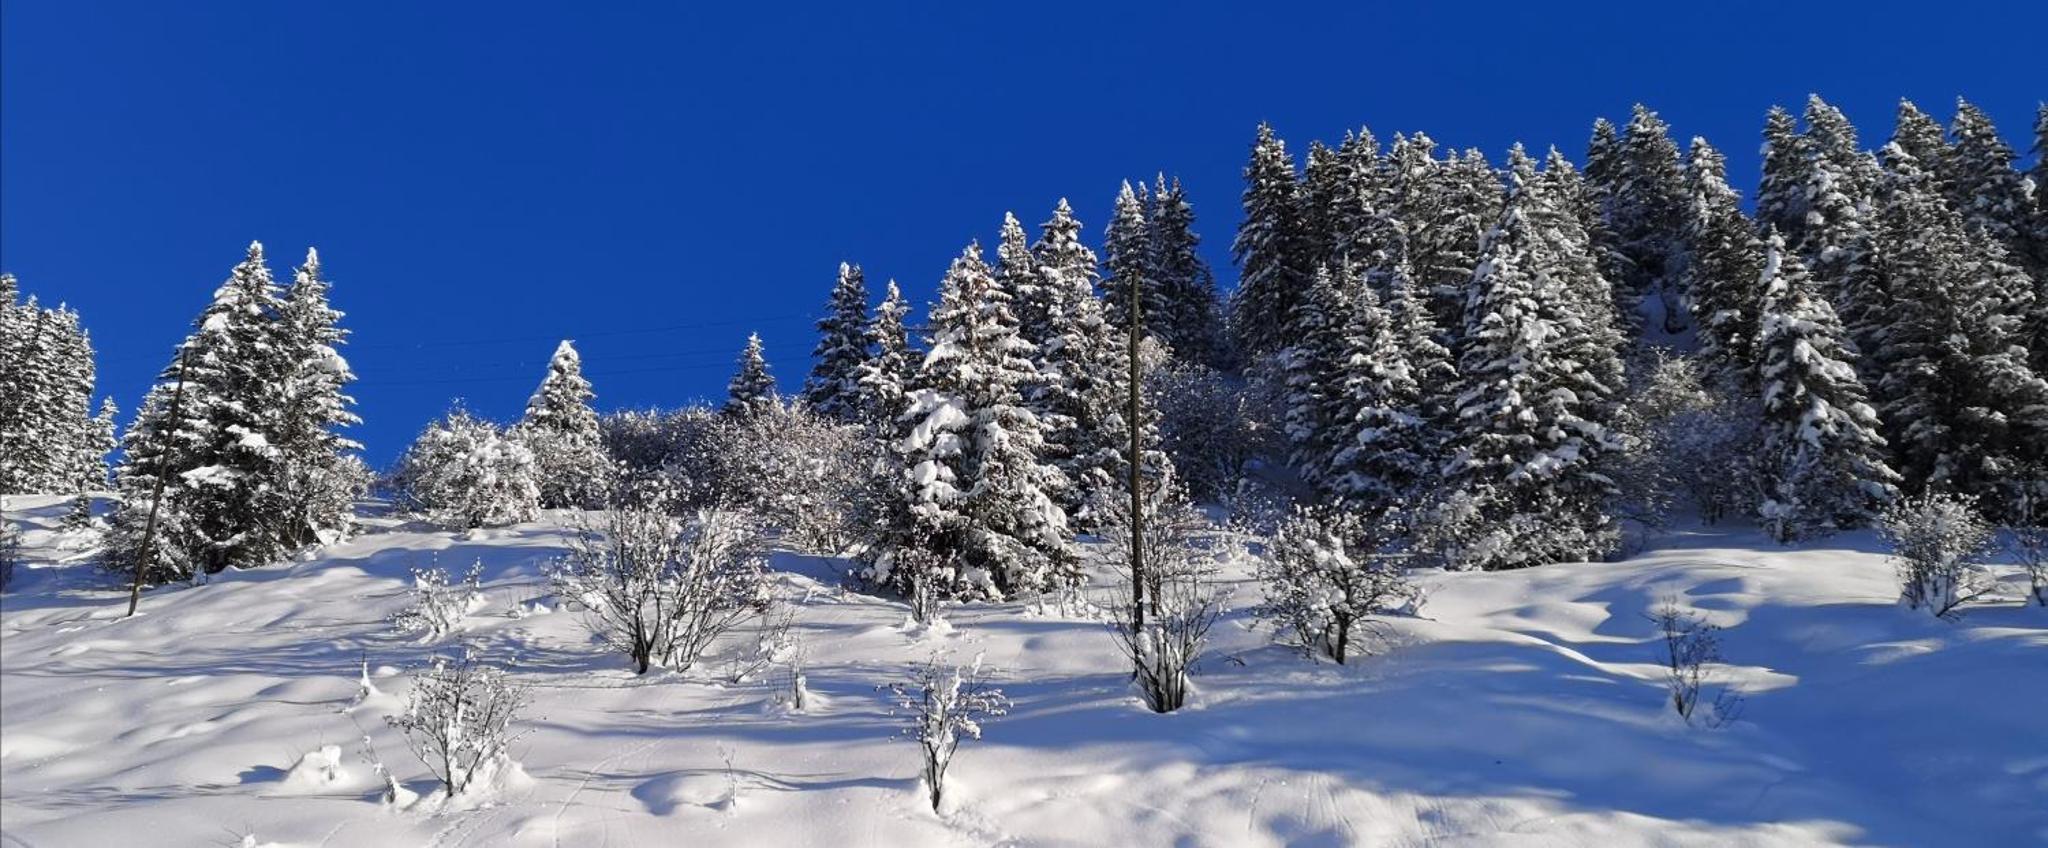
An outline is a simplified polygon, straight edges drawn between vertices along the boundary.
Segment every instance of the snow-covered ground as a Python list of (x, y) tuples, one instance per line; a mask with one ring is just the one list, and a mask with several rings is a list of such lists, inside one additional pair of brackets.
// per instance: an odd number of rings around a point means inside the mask
[[(1786, 550), (1745, 529), (1674, 533), (1656, 550), (1621, 563), (1554, 566), (1507, 573), (1430, 574), (1425, 619), (1392, 621), (1376, 654), (1345, 667), (1309, 662), (1249, 627), (1255, 588), (1242, 582), (1185, 712), (1153, 716), (1130, 693), (1120, 657), (1097, 623), (1014, 603), (953, 608), (950, 629), (911, 630), (901, 604), (839, 589), (829, 560), (778, 554), (779, 586), (809, 655), (810, 710), (779, 709), (780, 674), (734, 685), (724, 658), (752, 648), (744, 634), (693, 672), (636, 677), (594, 644), (576, 612), (511, 613), (552, 605), (540, 567), (562, 549), (563, 533), (547, 521), (463, 537), (390, 519), (371, 520), (364, 536), (303, 563), (221, 576), (206, 587), (152, 590), (133, 620), (107, 578), (63, 561), (87, 541), (52, 532), (65, 508), (59, 499), (19, 499), (29, 506), (28, 564), (0, 605), (0, 827), (7, 845), (409, 845), (1772, 845), (2007, 846), (2048, 843), (2048, 611), (2002, 600), (1949, 624), (1897, 608), (1892, 570), (1871, 536), (1857, 534)], [(401, 779), (424, 791), (428, 775), (381, 720), (408, 687), (403, 673), (433, 650), (466, 640), (535, 688), (528, 735), (514, 747), (526, 775), (469, 810), (395, 810), (380, 804), (359, 740), (366, 731)], [(958, 754), (945, 813), (933, 814), (917, 784), (916, 746), (899, 740), (885, 685), (935, 650), (985, 658), (1016, 707)], [(1647, 611), (1670, 595), (1722, 625), (1730, 678), (1748, 694), (1741, 720), (1723, 729), (1688, 728), (1666, 705)], [(438, 647), (393, 634), (385, 620), (405, 603), (409, 568), (435, 562), (457, 573), (481, 558), (489, 602)], [(356, 706), (363, 658), (386, 696)]]

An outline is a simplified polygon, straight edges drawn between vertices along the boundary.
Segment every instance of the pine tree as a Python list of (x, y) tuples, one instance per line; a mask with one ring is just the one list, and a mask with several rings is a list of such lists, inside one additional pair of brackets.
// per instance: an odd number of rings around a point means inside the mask
[[(900, 418), (894, 449), (903, 476), (896, 513), (911, 525), (899, 528), (898, 554), (911, 545), (934, 552), (957, 567), (943, 577), (942, 589), (958, 596), (998, 598), (1074, 583), (1080, 577), (1064, 514), (1052, 496), (1063, 484), (1058, 471), (1041, 462), (1042, 423), (1023, 403), (1023, 391), (1037, 379), (1028, 344), (1019, 337), (1008, 293), (999, 289), (977, 245), (970, 245), (950, 267), (931, 315), (931, 349), (908, 388), (907, 410)], [(906, 561), (901, 555), (874, 576), (903, 591), (920, 577), (892, 566)]]
[(2031, 354), (2030, 363), (2037, 374), (2048, 375), (2048, 103), (2039, 108), (2035, 127), (2034, 166), (2030, 177), (2034, 186), (2033, 205), (2029, 228), (2029, 256), (2024, 257), (2036, 284), (2034, 309), (2028, 321), (2027, 339)]
[(1443, 470), (1453, 489), (1470, 503), (1486, 541), (1468, 546), (1459, 556), (1485, 568), (1594, 556), (1612, 543), (1603, 504), (1613, 487), (1601, 470), (1604, 456), (1622, 447), (1617, 436), (1599, 421), (1600, 401), (1586, 390), (1600, 385), (1583, 356), (1597, 347), (1572, 302), (1562, 257), (1539, 222), (1571, 218), (1533, 187), (1533, 166), (1517, 146), (1511, 158), (1508, 193), (1500, 222), (1488, 234), (1470, 287), (1458, 357), (1462, 390), (1457, 399), (1455, 451)]
[(1854, 365), (1855, 353), (1829, 303), (1817, 294), (1803, 266), (1775, 232), (1768, 233), (1760, 285), (1763, 290), (1758, 347), (1765, 437), (1759, 463), (1764, 499), (1758, 510), (1767, 528), (1781, 541), (1866, 525), (1897, 496), (1897, 475), (1884, 460), (1886, 445)]
[(0, 275), (0, 326), (6, 338), (0, 341), (0, 493), (73, 493), (82, 487), (103, 488), (104, 468), (104, 451), (93, 451), (100, 445), (90, 403), (96, 377), (92, 343), (76, 312), (66, 307), (44, 309), (32, 295), (25, 303), (17, 303), (19, 284), (11, 275)]
[[(287, 551), (290, 539), (278, 523), (292, 514), (277, 483), (284, 478), (285, 454), (275, 443), (292, 366), (284, 361), (278, 292), (259, 243), (252, 242), (243, 262), (236, 266), (179, 349), (179, 360), (165, 370), (125, 443), (127, 462), (119, 474), (123, 501), (115, 517), (116, 549), (121, 557), (137, 555), (157, 477), (163, 478), (166, 502), (148, 567), (157, 577), (194, 576), (277, 561)], [(183, 384), (177, 418), (171, 420), (169, 400), (177, 383)]]
[(1762, 162), (1762, 180), (1757, 193), (1757, 222), (1760, 233), (1773, 229), (1790, 245), (1799, 245), (1805, 240), (1809, 202), (1807, 191), (1811, 169), (1811, 159), (1806, 138), (1798, 132), (1795, 118), (1783, 107), (1773, 106), (1769, 111), (1763, 133)]
[(757, 333), (752, 333), (738, 360), (738, 368), (728, 384), (728, 397), (721, 411), (726, 415), (744, 418), (767, 413), (779, 407), (781, 402), (774, 378), (764, 355), (762, 341)]
[(885, 432), (892, 427), (895, 414), (904, 406), (904, 386), (917, 367), (915, 353), (910, 347), (906, 322), (910, 308), (893, 278), (886, 283), (884, 299), (876, 308), (872, 319), (867, 326), (867, 346), (871, 354), (856, 370), (854, 379), (858, 389), (857, 399), (862, 413), (862, 421)]
[(1339, 205), (1348, 182), (1344, 164), (1338, 152), (1318, 140), (1312, 140), (1307, 148), (1297, 198), (1299, 203), (1303, 253), (1313, 265), (1334, 267), (1341, 262), (1336, 246), (1340, 227), (1339, 220), (1344, 214)]
[[(2012, 148), (2001, 138), (1988, 115), (1969, 102), (1959, 99), (1956, 114), (1949, 129), (1955, 143), (1948, 151), (1947, 161), (1924, 160), (1923, 168), (1940, 174), (1965, 225), (1989, 237), (2015, 256), (2030, 253), (2026, 221), (2031, 205), (2026, 177), (2015, 166), (2016, 157)], [(2035, 185), (2035, 193), (2044, 189)]]
[(1343, 335), (1349, 312), (1344, 286), (1352, 281), (1348, 274), (1342, 282), (1327, 265), (1318, 267), (1306, 297), (1297, 303), (1289, 324), (1292, 343), (1282, 354), (1284, 424), (1289, 446), (1289, 463), (1303, 480), (1321, 491), (1327, 491), (1332, 461), (1338, 451), (1344, 404), (1343, 379), (1348, 351)]
[(1612, 406), (1626, 380), (1621, 352), (1627, 341), (1622, 328), (1626, 326), (1616, 307), (1619, 298), (1610, 280), (1604, 276), (1592, 233), (1583, 223), (1588, 192), (1584, 181), (1557, 149), (1549, 149), (1542, 172), (1534, 173), (1525, 151), (1517, 144), (1510, 153), (1510, 168), (1529, 188), (1533, 201), (1526, 210), (1544, 248), (1544, 265), (1564, 296), (1559, 308), (1569, 312), (1578, 331), (1566, 340), (1572, 360), (1582, 363), (1588, 380), (1575, 388), (1589, 416), (1604, 424), (1612, 423)]
[(1385, 292), (1384, 307), (1406, 363), (1418, 388), (1420, 410), (1435, 431), (1432, 442), (1433, 455), (1440, 455), (1443, 442), (1447, 439), (1458, 390), (1458, 376), (1449, 350), (1438, 341), (1443, 334), (1435, 323), (1426, 298), (1415, 287), (1403, 240), (1396, 242), (1388, 253), (1386, 266), (1380, 273), (1385, 279), (1375, 283), (1376, 289)]
[(356, 378), (340, 351), (348, 335), (338, 324), (344, 316), (329, 303), (330, 284), (322, 275), (317, 251), (310, 249), (280, 303), (278, 321), (280, 358), (289, 377), (283, 389), (274, 442), (283, 459), (275, 485), (284, 503), (283, 540), (288, 547), (343, 539), (353, 527), (354, 502), (366, 490), (367, 473), (353, 452), (361, 450), (361, 444), (340, 434), (341, 429), (361, 423), (351, 408), (355, 400), (344, 392)]
[(1036, 364), (1041, 381), (1026, 393), (1026, 401), (1040, 419), (1045, 431), (1045, 457), (1063, 473), (1069, 484), (1057, 497), (1077, 526), (1092, 526), (1095, 504), (1116, 486), (1122, 464), (1121, 440), (1127, 438), (1115, 390), (1117, 337), (1105, 318), (1102, 304), (1095, 294), (1097, 258), (1080, 240), (1081, 225), (1063, 199), (1042, 227), (1040, 237), (1032, 249), (1042, 278), (1039, 288), (1046, 302), (1044, 338), (1038, 345)]
[(1951, 156), (1943, 129), (1939, 123), (1909, 100), (1902, 99), (1898, 106), (1894, 132), (1890, 143), (1897, 145), (1926, 171), (1926, 178), (1939, 189), (1943, 198), (1949, 197), (1950, 191), (1945, 171)]
[(1726, 181), (1725, 158), (1702, 138), (1693, 138), (1685, 173), (1685, 188), (1688, 202), (1684, 236), (1685, 262), (1682, 283), (1697, 323), (1700, 355), (1727, 385), (1753, 386), (1757, 369), (1756, 350), (1760, 298), (1754, 288), (1761, 274), (1762, 246), (1749, 219), (1741, 212), (1739, 197)]
[(1178, 179), (1169, 184), (1162, 174), (1153, 194), (1155, 209), (1150, 221), (1151, 268), (1158, 279), (1166, 309), (1162, 324), (1163, 339), (1178, 360), (1217, 368), (1226, 364), (1226, 344), (1222, 326), (1220, 305), (1213, 273), (1199, 252), (1200, 239), (1194, 231), (1195, 214)]
[(1356, 133), (1348, 133), (1337, 151), (1342, 179), (1333, 198), (1334, 207), (1331, 212), (1332, 238), (1332, 258), (1368, 264), (1391, 247), (1392, 235), (1387, 229), (1388, 211), (1383, 207), (1389, 195), (1391, 171), (1383, 160), (1377, 139), (1368, 128), (1361, 127)]
[(1169, 308), (1162, 279), (1154, 267), (1155, 254), (1151, 240), (1152, 227), (1146, 216), (1147, 201), (1142, 188), (1136, 189), (1127, 180), (1121, 186), (1105, 236), (1102, 283), (1104, 318), (1114, 328), (1128, 325), (1129, 304), (1134, 291), (1140, 299), (1143, 330), (1147, 337), (1164, 344), (1170, 339), (1173, 314)]
[(1343, 402), (1336, 407), (1351, 417), (1333, 423), (1337, 434), (1329, 485), (1343, 503), (1379, 515), (1396, 508), (1434, 477), (1439, 440), (1424, 405), (1424, 394), (1408, 357), (1402, 332), (1382, 305), (1372, 286), (1360, 284), (1353, 289), (1349, 319), (1341, 335), (1348, 353), (1343, 364)]
[(814, 411), (831, 419), (847, 422), (863, 420), (857, 371), (871, 356), (867, 316), (868, 296), (860, 266), (841, 262), (825, 316), (816, 323), (821, 337), (813, 353), (813, 367), (803, 390), (803, 398)]
[(590, 403), (596, 397), (590, 382), (583, 376), (580, 357), (571, 340), (562, 340), (551, 357), (545, 376), (529, 399), (522, 420), (513, 428), (512, 435), (533, 454), (540, 494), (539, 503), (544, 508), (581, 508), (603, 506), (609, 462), (597, 414)]
[[(1793, 245), (1826, 296), (1859, 352), (1873, 350), (1880, 345), (1878, 333), (1890, 301), (1875, 261), (1875, 245), (1868, 217), (1876, 187), (1878, 168), (1873, 158), (1858, 148), (1855, 130), (1844, 114), (1815, 95), (1810, 97), (1805, 114), (1810, 161), (1805, 189), (1808, 202), (1803, 240)], [(1866, 372), (1866, 382), (1876, 376)]]
[(1675, 333), (1685, 329), (1689, 316), (1682, 314), (1679, 272), (1683, 261), (1681, 244), (1685, 215), (1685, 194), (1678, 149), (1669, 135), (1668, 125), (1647, 107), (1637, 104), (1622, 137), (1616, 163), (1618, 172), (1607, 206), (1607, 222), (1626, 261), (1624, 278), (1610, 281), (1633, 301), (1654, 303), (1662, 315), (1664, 332)]
[(2048, 479), (2048, 384), (2026, 366), (2026, 348), (2016, 342), (2020, 328), (2001, 308), (2011, 281), (2025, 275), (2004, 260), (2004, 251), (1987, 229), (1970, 226), (1944, 202), (1930, 170), (1895, 142), (1883, 150), (1885, 173), (1879, 223), (1885, 266), (1894, 295), (1883, 337), (1879, 409), (1906, 484), (1913, 490), (1940, 490), (1972, 495), (1992, 516), (2013, 516), (2025, 501), (2028, 482)]
[(1294, 163), (1269, 125), (1261, 123), (1245, 175), (1246, 188), (1243, 194), (1244, 217), (1233, 246), (1233, 255), (1241, 270), (1240, 282), (1232, 303), (1233, 332), (1239, 349), (1249, 357), (1275, 352), (1287, 345), (1286, 324), (1308, 287), (1310, 274)]

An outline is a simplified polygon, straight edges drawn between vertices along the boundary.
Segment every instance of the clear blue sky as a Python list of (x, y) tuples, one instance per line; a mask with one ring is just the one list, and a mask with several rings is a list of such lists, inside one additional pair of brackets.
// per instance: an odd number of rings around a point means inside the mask
[(1240, 170), (1256, 122), (1271, 120), (1295, 150), (1364, 123), (1384, 138), (1412, 129), (1498, 158), (1515, 139), (1580, 155), (1590, 122), (1642, 100), (1661, 111), (1681, 138), (1701, 133), (1726, 150), (1737, 187), (1753, 187), (1763, 110), (1819, 92), (1847, 110), (1868, 139), (1886, 136), (1897, 97), (1910, 97), (1945, 121), (1958, 94), (1980, 103), (2023, 148), (2036, 102), (2048, 95), (2048, 4), (2022, 3), (1329, 4), (880, 4), (491, 3), (110, 2), (9, 0), (0, 6), (0, 263), (32, 292), (79, 308), (101, 351), (101, 385), (128, 413), (249, 239), (264, 241), (282, 278), (310, 244), (319, 247), (350, 329), (369, 458), (383, 464), (455, 396), (489, 416), (515, 417), (558, 337), (577, 338), (605, 409), (718, 397), (747, 331), (761, 332), (786, 390), (799, 385), (814, 338), (809, 326), (843, 258), (927, 301), (947, 261), (971, 238), (991, 239), (1006, 209), (1035, 226), (1061, 196), (1071, 197), (1096, 240), (1119, 181), (1168, 171), (1189, 184), (1209, 256), (1227, 285)]

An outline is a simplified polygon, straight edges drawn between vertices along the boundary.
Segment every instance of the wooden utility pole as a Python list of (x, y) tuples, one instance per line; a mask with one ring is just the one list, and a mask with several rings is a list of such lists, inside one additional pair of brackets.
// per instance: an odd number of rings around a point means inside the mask
[[(126, 615), (131, 618), (136, 612), (147, 566), (154, 558), (153, 538), (161, 505), (167, 473), (164, 459), (170, 449), (170, 445), (160, 443), (157, 453), (156, 479), (150, 508), (135, 565), (129, 607)], [(187, 351), (181, 347), (178, 360), (178, 375), (169, 409), (169, 417), (174, 433), (178, 423), (183, 389), (186, 375)], [(166, 438), (165, 433), (158, 432), (158, 438)]]
[(1133, 589), (1133, 634), (1143, 631), (1145, 617), (1146, 587), (1144, 568), (1144, 545), (1145, 519), (1143, 506), (1140, 378), (1139, 354), (1142, 320), (1141, 275), (1131, 274), (1129, 297), (1129, 321), (1127, 346), (1128, 368), (1128, 396), (1127, 429), (1129, 433), (1128, 482), (1130, 496), (1131, 574)]

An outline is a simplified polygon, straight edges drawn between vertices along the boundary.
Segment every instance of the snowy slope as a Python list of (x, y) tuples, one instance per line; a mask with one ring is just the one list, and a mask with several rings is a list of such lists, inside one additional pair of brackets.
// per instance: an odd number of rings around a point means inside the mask
[[(2048, 844), (2048, 611), (2000, 603), (1952, 625), (1895, 608), (1891, 568), (1865, 535), (1787, 551), (1748, 531), (1700, 531), (1624, 563), (1431, 576), (1427, 619), (1392, 622), (1380, 654), (1346, 667), (1312, 664), (1247, 627), (1255, 588), (1242, 584), (1187, 712), (1155, 717), (1130, 696), (1117, 652), (1093, 622), (1005, 603), (951, 610), (952, 631), (910, 632), (902, 605), (837, 589), (832, 562), (787, 554), (776, 559), (821, 701), (800, 715), (774, 707), (778, 678), (732, 685), (718, 656), (689, 674), (635, 677), (593, 645), (575, 613), (507, 614), (547, 595), (539, 566), (560, 550), (561, 533), (547, 521), (467, 537), (377, 518), (367, 534), (308, 562), (224, 576), (204, 588), (151, 591), (138, 618), (121, 620), (124, 598), (87, 569), (60, 564), (82, 540), (32, 529), (29, 568), (0, 603), (0, 825), (6, 845), (215, 844), (346, 845), (1804, 845), (1833, 843), (1943, 846)], [(358, 666), (409, 668), (435, 647), (393, 635), (384, 620), (403, 604), (408, 569), (434, 560), (454, 572), (481, 558), (490, 601), (460, 635), (537, 687), (529, 734), (515, 749), (527, 775), (480, 809), (431, 813), (383, 808), (357, 741), (365, 730), (400, 777), (426, 789), (426, 773), (381, 721), (395, 697), (356, 706)], [(1017, 706), (959, 753), (945, 814), (933, 815), (916, 785), (916, 756), (879, 688), (935, 649), (986, 657)], [(1689, 729), (1665, 707), (1645, 611), (1672, 594), (1726, 627), (1724, 650), (1749, 697), (1743, 720), (1722, 730)], [(334, 782), (296, 764), (325, 745), (340, 746), (342, 775)], [(33, 524), (54, 527), (63, 503), (31, 500)], [(393, 697), (407, 686), (396, 673), (375, 682)]]

